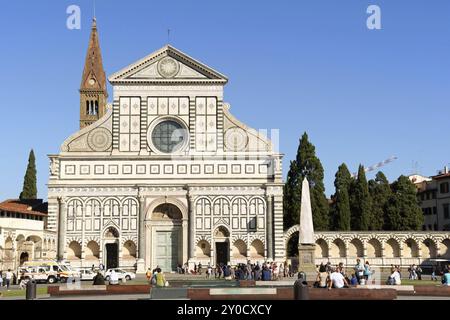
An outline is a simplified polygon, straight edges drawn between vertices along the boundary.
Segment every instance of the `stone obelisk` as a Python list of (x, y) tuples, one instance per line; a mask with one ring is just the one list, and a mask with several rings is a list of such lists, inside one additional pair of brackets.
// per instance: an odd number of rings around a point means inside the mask
[(309, 181), (305, 178), (302, 185), (301, 207), (300, 212), (300, 220), (299, 243), (299, 271), (302, 271), (306, 273), (311, 273), (315, 276), (316, 271), (315, 262), (315, 250), (314, 231), (312, 214), (310, 192)]

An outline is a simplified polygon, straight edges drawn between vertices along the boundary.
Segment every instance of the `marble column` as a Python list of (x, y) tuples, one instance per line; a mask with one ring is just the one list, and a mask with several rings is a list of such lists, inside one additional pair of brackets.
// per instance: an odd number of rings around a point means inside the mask
[(189, 219), (188, 223), (189, 223), (188, 243), (189, 261), (193, 261), (195, 258), (195, 220), (194, 203), (194, 199), (192, 195), (188, 192), (188, 201)]
[(274, 260), (273, 239), (273, 230), (274, 232), (273, 223), (273, 200), (272, 195), (266, 195), (267, 209), (267, 242), (267, 256), (268, 260), (272, 261)]
[(139, 196), (139, 223), (138, 246), (138, 253), (137, 268), (136, 272), (141, 274), (146, 272), (145, 269), (145, 221), (146, 217), (145, 202), (145, 197), (143, 196)]
[(66, 202), (65, 198), (61, 197), (59, 198), (58, 199), (59, 206), (58, 219), (58, 248), (57, 257), (58, 261), (63, 261), (64, 259), (65, 244), (66, 222)]

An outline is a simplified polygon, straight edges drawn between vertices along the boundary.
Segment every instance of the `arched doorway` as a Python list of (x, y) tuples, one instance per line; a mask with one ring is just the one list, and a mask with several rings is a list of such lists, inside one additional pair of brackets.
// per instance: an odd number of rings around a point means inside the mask
[(21, 252), (20, 259), (20, 266), (23, 266), (25, 262), (28, 262), (29, 260), (29, 254), (27, 252), (23, 252), (22, 254)]
[(182, 253), (182, 211), (175, 205), (170, 203), (166, 203), (158, 206), (154, 209), (151, 217), (152, 235), (152, 244), (153, 266), (159, 266), (163, 271), (168, 272), (175, 271), (178, 264), (184, 263), (181, 261)]
[(219, 226), (214, 232), (214, 236), (216, 259), (216, 265), (227, 265), (230, 261), (230, 245), (229, 240), (230, 234), (227, 228), (223, 226)]
[(106, 269), (116, 268), (120, 267), (119, 266), (119, 233), (117, 229), (113, 227), (110, 227), (105, 230), (103, 239), (104, 238), (106, 257)]

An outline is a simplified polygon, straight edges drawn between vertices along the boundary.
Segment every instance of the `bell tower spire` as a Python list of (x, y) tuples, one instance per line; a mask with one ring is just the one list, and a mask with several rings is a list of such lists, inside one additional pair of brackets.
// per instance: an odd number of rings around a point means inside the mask
[(88, 126), (100, 119), (106, 112), (107, 97), (108, 97), (105, 71), (104, 71), (98, 33), (96, 17), (93, 18), (93, 19), (89, 43), (80, 88), (80, 130)]

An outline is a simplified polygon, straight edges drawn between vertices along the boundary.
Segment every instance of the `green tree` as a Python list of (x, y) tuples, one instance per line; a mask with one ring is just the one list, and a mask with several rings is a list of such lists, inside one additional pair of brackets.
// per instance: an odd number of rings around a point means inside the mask
[(346, 165), (342, 164), (339, 168), (335, 176), (335, 180), (334, 184), (336, 191), (333, 197), (334, 201), (332, 208), (332, 214), (331, 229), (338, 231), (351, 231), (351, 214), (350, 207), (349, 190), (352, 180), (351, 175)]
[(23, 189), (20, 195), (20, 200), (27, 200), (36, 199), (37, 197), (37, 189), (36, 168), (34, 151), (32, 150), (31, 150), (29, 155), (28, 164), (25, 176), (24, 177)]
[(357, 180), (352, 183), (350, 195), (350, 203), (352, 216), (351, 217), (351, 224), (352, 230), (357, 231), (365, 231), (369, 230), (370, 223), (371, 219), (371, 211), (372, 203), (369, 191), (367, 179), (366, 178), (364, 166), (360, 165), (359, 167)]
[(324, 231), (329, 229), (329, 208), (327, 200), (324, 193), (325, 189), (323, 183), (324, 173), (322, 164), (315, 154), (315, 146), (309, 142), (306, 132), (300, 140), (296, 160), (291, 162), (290, 170), (288, 174), (287, 182), (285, 186), (284, 207), (285, 229), (299, 223), (300, 205), (301, 200), (302, 182), (306, 176), (311, 186), (310, 192), (311, 196), (311, 204), (314, 224), (314, 228), (319, 231)]
[(406, 177), (402, 175), (398, 179), (397, 181), (392, 184), (392, 193), (388, 201), (385, 219), (385, 229), (391, 231), (419, 231), (423, 225), (424, 219), (416, 194), (416, 188), (412, 182)]
[(372, 198), (372, 217), (370, 227), (370, 229), (376, 231), (380, 231), (385, 229), (385, 220), (387, 205), (390, 197), (392, 193), (391, 188), (389, 182), (386, 177), (382, 172), (378, 172), (374, 180), (369, 180), (369, 191)]

